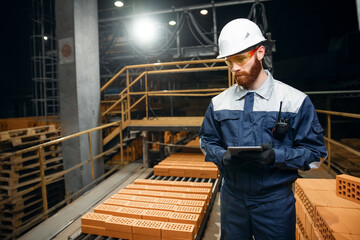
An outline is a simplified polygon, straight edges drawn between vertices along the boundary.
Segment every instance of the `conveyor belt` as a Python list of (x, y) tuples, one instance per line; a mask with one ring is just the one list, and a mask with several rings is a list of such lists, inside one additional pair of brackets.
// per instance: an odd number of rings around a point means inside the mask
[[(219, 190), (221, 180), (220, 179), (220, 178), (215, 179), (199, 178), (177, 177), (167, 176), (160, 176), (152, 175), (147, 178), (150, 180), (174, 181), (199, 182), (204, 182), (213, 183), (212, 192), (210, 200), (202, 221), (197, 234), (195, 237), (195, 240), (200, 240), (202, 237), (205, 231), (205, 227), (209, 218), (215, 199), (216, 195)], [(78, 235), (73, 236), (69, 236), (68, 240), (106, 240), (117, 239), (119, 238), (115, 238), (103, 236), (81, 233), (76, 234)]]

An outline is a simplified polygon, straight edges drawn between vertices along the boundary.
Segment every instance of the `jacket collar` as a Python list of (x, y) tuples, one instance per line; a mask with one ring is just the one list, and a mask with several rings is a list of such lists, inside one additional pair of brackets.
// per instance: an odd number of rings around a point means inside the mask
[(254, 91), (250, 91), (243, 88), (243, 87), (236, 84), (237, 99), (241, 99), (242, 98), (249, 92), (254, 92), (261, 97), (267, 100), (269, 99), (272, 93), (274, 86), (274, 81), (273, 77), (269, 71), (267, 70), (263, 70), (266, 72), (267, 76), (267, 78), (260, 88)]

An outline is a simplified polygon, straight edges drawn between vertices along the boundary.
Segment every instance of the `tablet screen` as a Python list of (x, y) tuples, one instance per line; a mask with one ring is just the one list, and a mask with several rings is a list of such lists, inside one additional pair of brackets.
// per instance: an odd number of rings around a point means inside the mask
[(244, 151), (262, 151), (262, 150), (261, 146), (235, 146), (231, 147), (228, 147), (228, 149), (231, 155), (237, 155), (239, 152)]

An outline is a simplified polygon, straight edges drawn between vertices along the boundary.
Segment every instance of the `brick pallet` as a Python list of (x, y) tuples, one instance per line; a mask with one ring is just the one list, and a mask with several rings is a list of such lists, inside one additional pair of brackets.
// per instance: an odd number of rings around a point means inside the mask
[[(59, 137), (59, 131), (53, 125), (8, 131), (0, 133), (0, 150), (1, 154), (0, 169), (0, 239), (12, 239), (27, 230), (22, 227), (43, 212), (43, 203), (41, 189), (40, 187), (33, 187), (41, 182), (39, 158), (40, 154), (38, 149), (23, 153), (16, 153), (22, 148), (54, 139)], [(61, 145), (57, 144), (43, 148), (44, 164), (45, 176), (50, 177), (58, 172), (63, 170), (63, 165)], [(47, 199), (49, 208), (64, 199), (64, 181), (62, 177), (47, 185)], [(5, 150), (7, 151), (11, 150), (14, 152), (1, 152)]]
[(187, 177), (196, 178), (206, 178), (215, 179), (218, 177), (219, 173), (217, 166), (213, 163), (209, 162), (205, 162), (205, 158), (203, 154), (199, 153), (200, 154), (194, 153), (187, 153), (181, 154), (172, 155), (164, 160), (154, 167), (154, 175), (163, 176)]
[(188, 182), (165, 181), (145, 179), (136, 179), (134, 183), (129, 185), (95, 208), (94, 213), (90, 212), (82, 217), (82, 232), (85, 233), (127, 239), (161, 239), (165, 240), (176, 239), (193, 239), (198, 232), (211, 196), (212, 183)]
[(296, 204), (297, 222), (296, 235), (297, 239), (307, 239), (311, 240), (322, 239), (326, 240), (341, 239), (360, 239), (360, 232), (357, 226), (360, 221), (360, 204), (355, 203), (337, 196), (336, 183), (339, 180), (331, 179), (298, 179), (295, 183), (295, 192)]

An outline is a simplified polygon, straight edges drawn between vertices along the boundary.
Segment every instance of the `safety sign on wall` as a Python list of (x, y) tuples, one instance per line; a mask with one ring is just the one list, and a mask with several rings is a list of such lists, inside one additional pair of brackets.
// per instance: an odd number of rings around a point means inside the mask
[(59, 64), (73, 63), (74, 61), (74, 50), (73, 46), (74, 46), (73, 42), (73, 38), (66, 38), (62, 39), (59, 39), (58, 44), (59, 42)]

